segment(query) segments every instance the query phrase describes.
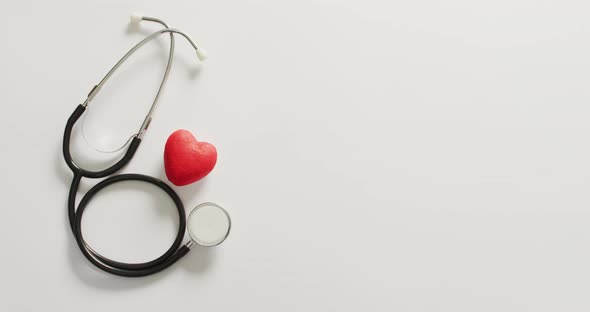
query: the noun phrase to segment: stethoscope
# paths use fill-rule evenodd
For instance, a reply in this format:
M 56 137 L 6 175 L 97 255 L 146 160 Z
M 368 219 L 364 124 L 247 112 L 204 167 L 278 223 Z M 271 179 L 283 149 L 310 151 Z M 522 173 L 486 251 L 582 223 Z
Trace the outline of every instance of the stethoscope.
M 225 209 L 214 203 L 204 203 L 197 206 L 190 212 L 187 219 L 182 201 L 173 189 L 161 180 L 150 176 L 139 174 L 125 174 L 113 175 L 130 162 L 138 148 L 146 131 L 150 124 L 157 103 L 170 71 L 173 59 L 175 41 L 174 34 L 182 35 L 192 46 L 195 50 L 198 58 L 202 61 L 206 59 L 206 54 L 203 49 L 199 48 L 189 36 L 183 32 L 176 29 L 169 28 L 167 24 L 160 19 L 136 15 L 131 15 L 131 23 L 138 23 L 142 21 L 149 21 L 161 24 L 166 27 L 148 36 L 133 47 L 117 62 L 97 85 L 92 88 L 85 101 L 77 107 L 69 118 L 65 128 L 63 142 L 63 153 L 66 163 L 74 175 L 69 192 L 68 203 L 68 214 L 70 226 L 78 246 L 85 257 L 98 268 L 112 274 L 129 277 L 138 277 L 150 275 L 162 271 L 176 262 L 188 253 L 195 244 L 207 247 L 215 246 L 223 242 L 228 235 L 231 227 L 231 220 Z M 128 145 L 127 149 L 121 159 L 108 168 L 98 171 L 92 171 L 84 169 L 77 165 L 72 158 L 70 151 L 70 140 L 73 126 L 85 112 L 88 105 L 115 71 L 135 52 L 144 45 L 164 33 L 170 33 L 170 43 L 169 56 L 165 72 L 154 100 L 138 132 L 131 137 L 124 146 Z M 90 200 L 99 192 L 108 186 L 125 181 L 137 181 L 151 184 L 161 189 L 171 198 L 175 205 L 179 216 L 179 227 L 175 240 L 167 251 L 162 255 L 154 260 L 142 263 L 124 263 L 110 259 L 93 250 L 85 241 L 82 233 L 81 222 L 85 210 Z M 106 178 L 91 188 L 82 198 L 76 209 L 76 196 L 79 188 L 80 182 L 83 177 L 95 179 L 100 178 Z M 186 244 L 182 243 L 187 227 L 190 239 Z

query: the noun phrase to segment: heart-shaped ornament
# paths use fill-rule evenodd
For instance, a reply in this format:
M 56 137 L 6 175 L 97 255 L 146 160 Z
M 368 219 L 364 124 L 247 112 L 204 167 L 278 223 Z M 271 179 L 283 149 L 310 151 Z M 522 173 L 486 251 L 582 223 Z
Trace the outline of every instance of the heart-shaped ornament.
M 213 169 L 217 160 L 217 153 L 216 149 L 212 144 L 205 142 L 199 142 L 188 130 L 177 130 L 169 136 L 165 145 L 164 158 L 164 165 L 166 174 L 169 181 L 178 186 L 188 185 L 197 181 L 208 175 Z

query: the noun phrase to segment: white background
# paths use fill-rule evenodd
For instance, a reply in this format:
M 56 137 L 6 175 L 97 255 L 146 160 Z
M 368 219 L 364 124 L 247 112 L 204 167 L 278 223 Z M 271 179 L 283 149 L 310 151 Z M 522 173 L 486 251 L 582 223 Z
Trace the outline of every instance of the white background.
M 210 311 L 588 311 L 590 284 L 590 175 L 588 134 L 590 130 L 590 6 L 587 1 L 529 0 L 471 1 L 466 0 L 374 1 L 95 1 L 3 1 L 0 57 L 2 172 L 0 303 L 1 311 L 169 311 L 173 308 Z M 119 278 L 96 270 L 77 250 L 66 220 L 66 198 L 71 176 L 61 157 L 63 127 L 69 115 L 120 56 L 159 26 L 146 23 L 137 28 L 127 26 L 128 14 L 135 11 L 159 17 L 190 34 L 210 53 L 210 60 L 200 66 L 188 44 L 178 37 L 175 64 L 153 122 L 133 161 L 124 171 L 148 174 L 164 179 L 162 155 L 165 140 L 175 129 L 189 129 L 201 140 L 213 142 L 220 153 L 217 167 L 204 181 L 176 189 L 188 210 L 203 201 L 216 201 L 232 215 L 233 227 L 227 242 L 213 249 L 197 248 L 170 269 L 154 276 L 138 279 Z M 177 221 L 169 200 L 156 189 L 130 182 L 106 190 L 91 203 L 84 219 L 84 233 L 97 250 L 122 261 L 146 261 L 161 254 L 172 241 Z M 89 139 L 104 144 L 119 143 L 139 127 L 166 63 L 168 37 L 164 36 L 144 49 L 111 80 L 91 105 L 86 123 Z M 77 129 L 73 146 L 78 162 L 91 165 L 100 157 L 88 151 Z M 97 182 L 85 179 L 81 193 Z

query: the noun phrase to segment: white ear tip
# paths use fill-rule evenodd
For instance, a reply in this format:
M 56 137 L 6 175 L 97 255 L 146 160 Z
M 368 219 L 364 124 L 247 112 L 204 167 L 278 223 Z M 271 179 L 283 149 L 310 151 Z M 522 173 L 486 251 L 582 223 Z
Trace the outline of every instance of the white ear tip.
M 208 54 L 207 53 L 204 49 L 200 48 L 199 47 L 196 51 L 197 57 L 198 57 L 200 61 L 204 61 L 208 58 Z
M 141 22 L 143 17 L 142 14 L 138 13 L 132 13 L 130 17 L 130 23 L 135 24 L 137 24 Z

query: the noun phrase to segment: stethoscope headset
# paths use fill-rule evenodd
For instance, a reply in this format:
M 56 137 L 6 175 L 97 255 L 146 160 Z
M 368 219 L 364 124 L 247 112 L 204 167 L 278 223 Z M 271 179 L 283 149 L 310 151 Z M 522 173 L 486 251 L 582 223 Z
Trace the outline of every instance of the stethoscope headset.
M 131 15 L 131 23 L 138 23 L 142 21 L 148 21 L 158 23 L 166 27 L 151 34 L 131 48 L 110 70 L 97 85 L 92 88 L 85 101 L 76 108 L 69 118 L 65 128 L 63 140 L 63 153 L 66 163 L 74 174 L 68 195 L 68 215 L 70 226 L 78 246 L 85 257 L 98 268 L 112 274 L 128 277 L 140 277 L 150 275 L 161 271 L 172 265 L 188 253 L 191 247 L 196 244 L 207 247 L 218 245 L 226 239 L 231 227 L 231 220 L 226 211 L 220 206 L 214 203 L 203 203 L 194 208 L 188 216 L 188 232 L 190 239 L 186 244 L 182 243 L 187 227 L 187 218 L 182 201 L 173 189 L 161 180 L 153 177 L 141 174 L 123 174 L 113 175 L 129 163 L 135 154 L 150 123 L 161 92 L 167 80 L 173 60 L 175 42 L 174 34 L 181 35 L 191 44 L 200 60 L 205 60 L 207 56 L 203 49 L 199 48 L 189 36 L 180 30 L 169 28 L 167 24 L 160 19 L 136 15 Z M 170 33 L 169 57 L 164 75 L 150 109 L 137 133 L 132 136 L 123 147 L 128 146 L 121 159 L 108 168 L 97 171 L 86 170 L 77 165 L 72 158 L 70 151 L 70 141 L 73 127 L 87 109 L 88 105 L 115 71 L 135 52 L 147 43 L 165 33 Z M 179 225 L 176 237 L 169 249 L 158 258 L 144 263 L 124 263 L 107 258 L 91 248 L 84 239 L 82 232 L 81 221 L 85 210 L 90 200 L 99 192 L 109 186 L 124 181 L 137 181 L 151 184 L 163 190 L 173 201 L 177 210 L 179 218 Z M 76 209 L 76 197 L 82 177 L 94 179 L 106 178 L 91 188 L 82 198 Z

